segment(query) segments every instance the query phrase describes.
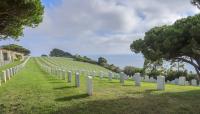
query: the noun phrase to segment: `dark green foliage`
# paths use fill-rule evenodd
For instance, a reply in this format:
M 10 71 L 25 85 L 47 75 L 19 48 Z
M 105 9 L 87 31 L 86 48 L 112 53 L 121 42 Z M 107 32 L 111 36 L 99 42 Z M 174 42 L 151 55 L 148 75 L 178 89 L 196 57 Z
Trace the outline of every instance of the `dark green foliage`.
M 14 39 L 18 39 L 18 37 L 23 35 L 23 30 L 25 26 L 31 27 L 35 27 L 38 26 L 39 23 L 42 22 L 42 16 L 44 11 L 44 7 L 42 5 L 40 0 L 1 0 L 0 3 L 0 39 L 6 39 L 9 37 Z
M 73 55 L 68 52 L 66 52 L 60 49 L 55 48 L 51 51 L 50 52 L 49 56 L 54 57 L 73 57 L 71 56 Z
M 126 66 L 123 71 L 126 75 L 132 76 L 136 73 L 143 73 L 143 69 L 142 68 L 138 68 L 131 66 Z
M 42 54 L 41 57 L 48 57 L 48 55 L 44 54 Z
M 180 77 L 182 76 L 187 78 L 185 79 L 189 81 L 196 78 L 196 74 L 188 73 L 187 70 L 183 71 L 177 71 L 169 70 L 168 72 L 167 70 L 166 80 L 170 80 L 170 81 Z
M 145 59 L 143 67 L 144 71 L 144 73 L 150 76 L 150 77 L 154 77 L 155 78 L 160 75 L 162 75 L 163 69 L 164 71 L 162 64 L 163 66 L 163 61 L 161 60 L 153 61 Z
M 178 20 L 173 25 L 157 27 L 152 28 L 152 29 L 145 33 L 145 35 L 144 39 L 140 39 L 133 42 L 130 47 L 133 52 L 138 53 L 142 53 L 146 59 L 153 61 L 156 61 L 162 59 L 169 61 L 167 60 L 172 60 L 184 62 L 191 64 L 196 70 L 199 76 L 200 74 L 200 50 L 199 52 L 200 46 L 200 14 L 193 16 L 191 16 Z
M 107 64 L 107 60 L 105 58 L 101 57 L 99 57 L 98 60 L 98 64 L 103 66 Z
M 122 71 L 121 69 L 113 64 L 107 64 L 102 67 L 104 67 L 114 72 L 118 73 Z
M 30 50 L 27 49 L 21 46 L 15 44 L 12 44 L 8 45 L 4 45 L 0 47 L 3 49 L 14 51 L 21 53 L 24 53 L 24 55 L 29 55 L 30 54 Z
M 98 64 L 96 61 L 91 59 L 86 56 L 83 56 L 83 57 L 79 55 L 76 55 L 73 57 L 75 61 L 78 61 L 85 62 L 93 64 Z

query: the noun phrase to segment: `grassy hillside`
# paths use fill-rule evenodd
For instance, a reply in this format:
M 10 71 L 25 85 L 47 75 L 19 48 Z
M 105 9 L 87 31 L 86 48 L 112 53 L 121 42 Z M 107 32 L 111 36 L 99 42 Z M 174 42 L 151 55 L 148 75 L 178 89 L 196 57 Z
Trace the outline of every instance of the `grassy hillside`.
M 124 86 L 120 85 L 119 80 L 108 81 L 107 77 L 101 80 L 97 77 L 93 78 L 94 88 L 94 96 L 88 96 L 85 91 L 86 88 L 85 83 L 85 77 L 81 74 L 81 84 L 80 88 L 75 88 L 74 83 L 74 74 L 72 83 L 66 83 L 66 80 L 60 80 L 55 77 L 48 74 L 41 70 L 36 63 L 35 59 L 31 58 L 23 70 L 21 71 L 7 83 L 2 85 L 0 88 L 0 114 L 67 114 L 140 114 L 164 114 L 168 113 L 185 114 L 195 114 L 200 113 L 199 106 L 200 108 L 200 100 L 197 99 L 200 97 L 200 88 L 198 87 L 186 86 L 166 85 L 166 91 L 156 91 L 156 84 L 143 82 L 141 87 L 135 87 L 133 81 L 126 81 Z M 59 58 L 57 62 L 54 57 L 54 63 L 61 64 L 62 59 Z
M 55 57 L 42 57 L 37 59 L 42 59 L 42 60 L 53 64 L 59 66 L 61 66 L 67 70 L 81 70 L 94 71 L 98 72 L 103 71 L 103 72 L 107 72 L 111 71 L 107 69 L 98 65 L 96 65 L 84 62 L 75 61 L 71 58 Z

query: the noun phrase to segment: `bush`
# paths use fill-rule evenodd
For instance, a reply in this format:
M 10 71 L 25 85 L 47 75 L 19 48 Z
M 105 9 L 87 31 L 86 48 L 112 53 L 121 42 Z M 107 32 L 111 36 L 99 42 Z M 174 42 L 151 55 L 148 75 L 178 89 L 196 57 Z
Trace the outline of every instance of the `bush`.
M 175 71 L 169 70 L 171 71 L 168 71 L 166 76 L 166 80 L 170 80 L 170 81 L 180 77 L 182 76 L 186 77 L 187 80 L 191 80 L 195 78 L 196 76 L 196 74 L 190 74 L 192 73 L 188 74 L 189 73 L 185 70 L 186 71 Z
M 123 71 L 126 75 L 132 76 L 136 73 L 140 73 L 143 74 L 143 69 L 142 68 L 138 68 L 131 66 L 126 66 Z

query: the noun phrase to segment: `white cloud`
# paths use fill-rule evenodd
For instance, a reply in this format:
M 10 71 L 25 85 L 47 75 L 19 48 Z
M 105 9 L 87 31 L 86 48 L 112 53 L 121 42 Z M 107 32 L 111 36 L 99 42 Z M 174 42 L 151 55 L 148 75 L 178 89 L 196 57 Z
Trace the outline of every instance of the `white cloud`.
M 165 24 L 172 24 L 176 20 L 189 15 L 193 15 L 199 12 L 199 10 L 190 4 L 190 0 L 83 0 L 63 0 L 59 6 L 58 4 L 45 9 L 44 21 L 39 27 L 34 29 L 30 28 L 26 29 L 24 38 L 19 42 L 23 45 L 28 47 L 32 50 L 35 55 L 40 54 L 46 52 L 55 47 L 70 51 L 74 53 L 89 54 L 111 54 L 130 53 L 129 45 L 133 40 L 143 37 L 144 32 L 155 26 L 159 26 Z

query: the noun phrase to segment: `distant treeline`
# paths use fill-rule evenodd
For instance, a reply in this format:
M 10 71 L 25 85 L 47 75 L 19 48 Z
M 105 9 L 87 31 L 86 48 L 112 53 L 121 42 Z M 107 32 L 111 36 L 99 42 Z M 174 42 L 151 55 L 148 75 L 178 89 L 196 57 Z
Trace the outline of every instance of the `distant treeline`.
M 118 73 L 122 71 L 121 69 L 113 64 L 108 64 L 106 59 L 102 57 L 100 57 L 99 56 L 98 61 L 93 60 L 90 58 L 86 56 L 77 55 L 76 53 L 76 55 L 72 55 L 71 53 L 64 51 L 60 49 L 55 48 L 51 50 L 49 55 L 51 57 L 64 57 L 73 58 L 73 60 L 78 61 L 85 62 L 93 64 L 99 65 L 114 72 Z M 48 55 L 43 54 L 42 56 L 48 56 Z

